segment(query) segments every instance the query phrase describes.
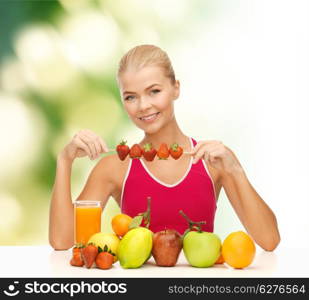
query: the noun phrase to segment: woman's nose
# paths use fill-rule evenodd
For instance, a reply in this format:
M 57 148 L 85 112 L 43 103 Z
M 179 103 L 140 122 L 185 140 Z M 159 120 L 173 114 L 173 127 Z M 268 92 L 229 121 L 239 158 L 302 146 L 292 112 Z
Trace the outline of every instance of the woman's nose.
M 141 97 L 140 100 L 140 105 L 139 109 L 142 111 L 146 110 L 152 106 L 151 103 L 147 97 Z

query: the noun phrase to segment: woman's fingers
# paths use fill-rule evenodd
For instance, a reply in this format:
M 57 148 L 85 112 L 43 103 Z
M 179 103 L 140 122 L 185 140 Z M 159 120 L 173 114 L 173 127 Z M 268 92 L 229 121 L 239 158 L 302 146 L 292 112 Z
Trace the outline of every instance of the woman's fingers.
M 98 158 L 101 153 L 108 152 L 108 147 L 104 140 L 101 137 L 89 130 L 84 130 L 80 132 L 81 139 L 87 144 L 90 150 L 92 155 L 91 159 L 95 159 Z
M 208 160 L 213 161 L 217 156 L 218 153 L 219 155 L 222 146 L 217 144 L 205 144 L 201 146 L 200 145 L 199 149 L 194 156 L 193 162 L 194 164 L 198 162 L 201 158 L 205 158 L 206 162 Z
M 83 152 L 87 154 L 91 160 L 98 158 L 101 153 L 108 152 L 108 148 L 104 140 L 99 136 L 92 131 L 87 129 L 83 129 L 81 130 L 75 134 L 71 142 L 73 146 L 74 152 L 76 152 L 78 156 L 84 156 Z M 79 152 L 74 151 L 77 150 L 80 149 L 81 153 Z
M 94 132 L 87 130 L 86 132 L 87 134 L 91 139 L 95 145 L 95 147 L 98 155 L 99 154 L 101 153 L 104 152 L 104 147 L 102 145 L 101 141 L 103 141 L 101 137 L 94 133 Z
M 209 149 L 206 148 L 209 148 L 205 145 L 201 145 L 198 149 L 196 153 L 195 151 L 193 162 L 193 164 L 197 163 L 201 158 L 205 156 L 206 158 L 209 152 Z
M 84 133 L 79 135 L 82 141 L 87 144 L 87 145 L 90 150 L 91 156 L 90 158 L 93 160 L 96 156 L 97 154 L 95 145 L 93 140 L 92 137 L 90 137 Z
M 93 138 L 93 143 L 96 150 L 96 154 L 95 159 L 99 157 L 100 153 L 104 152 L 102 148 L 100 141 L 99 143 L 99 139 L 100 138 L 97 137 Z
M 94 136 L 93 139 L 94 139 L 94 143 L 96 148 L 97 154 L 96 158 L 99 157 L 100 154 L 106 152 L 108 152 L 108 148 L 106 144 L 102 138 L 98 136 Z
M 94 147 L 96 152 L 94 158 L 95 160 L 98 157 L 100 153 L 104 152 L 104 151 L 100 142 L 100 139 L 98 135 L 89 130 L 86 130 L 86 134 L 89 138 L 90 139 L 89 143 L 92 143 Z
M 215 162 L 217 158 L 222 156 L 222 152 L 221 149 L 217 149 L 213 151 L 209 154 L 208 160 L 212 163 L 214 163 Z
M 193 149 L 190 153 L 190 154 L 194 156 L 200 149 L 202 147 L 206 145 L 210 146 L 214 145 L 223 144 L 219 141 L 213 140 L 208 140 L 206 141 L 201 141 L 196 144 Z
M 74 141 L 78 148 L 79 148 L 85 151 L 89 157 L 90 159 L 91 157 L 91 153 L 90 149 L 86 143 L 82 141 L 80 137 L 77 135 L 78 136 L 74 137 Z
M 108 152 L 109 150 L 107 145 L 104 140 L 100 137 L 99 136 L 99 141 L 103 150 L 103 152 Z
M 203 145 L 205 145 L 205 141 L 201 141 L 203 142 L 198 142 L 191 151 L 190 154 L 194 156 L 196 155 L 196 154 Z

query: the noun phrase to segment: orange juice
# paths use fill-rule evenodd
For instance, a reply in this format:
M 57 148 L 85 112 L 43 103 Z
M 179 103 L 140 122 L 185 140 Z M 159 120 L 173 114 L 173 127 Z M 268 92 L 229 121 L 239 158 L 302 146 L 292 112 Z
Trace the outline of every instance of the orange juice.
M 75 243 L 79 243 L 86 244 L 92 235 L 101 231 L 101 217 L 102 209 L 100 205 L 100 201 L 90 201 L 82 200 L 75 202 L 74 215 L 74 227 Z

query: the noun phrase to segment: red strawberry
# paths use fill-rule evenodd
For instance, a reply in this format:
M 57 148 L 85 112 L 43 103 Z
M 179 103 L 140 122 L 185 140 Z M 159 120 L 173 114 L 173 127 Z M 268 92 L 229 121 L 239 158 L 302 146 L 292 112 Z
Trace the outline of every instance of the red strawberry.
M 123 140 L 122 140 L 118 146 L 117 144 L 116 150 L 121 161 L 122 159 L 122 162 L 126 158 L 130 151 L 130 149 L 128 145 L 126 145 L 127 141 Z
M 144 158 L 148 161 L 153 161 L 157 153 L 156 149 L 153 148 L 151 143 L 146 143 L 143 147 L 143 154 Z
M 82 259 L 81 254 L 77 254 L 79 253 L 75 254 L 74 254 L 70 261 L 70 263 L 72 266 L 76 266 L 81 267 L 84 265 L 84 261 Z
M 81 252 L 84 263 L 87 268 L 91 268 L 98 254 L 98 247 L 93 244 L 89 243 L 85 248 L 83 248 Z
M 179 159 L 183 152 L 183 148 L 181 147 L 176 143 L 172 144 L 169 150 L 170 155 L 176 160 Z
M 73 256 L 70 261 L 70 264 L 73 266 L 77 266 L 82 267 L 84 264 L 84 262 L 82 258 L 81 253 L 82 248 L 80 247 L 74 247 L 72 250 Z
M 72 249 L 72 253 L 75 254 L 73 253 L 79 252 L 80 253 L 82 248 L 86 247 L 83 245 L 85 244 L 79 243 L 75 244 L 75 245 Z
M 142 152 L 143 152 L 139 145 L 138 144 L 134 144 L 131 148 L 130 152 L 129 154 L 131 158 L 140 158 L 142 156 Z
M 96 258 L 95 262 L 97 267 L 101 269 L 109 269 L 111 268 L 114 261 L 114 257 L 111 253 L 107 252 L 100 252 Z
M 169 152 L 168 147 L 166 143 L 162 143 L 160 146 L 160 147 L 157 152 L 157 157 L 158 155 L 159 159 L 163 159 L 166 160 L 169 156 Z
M 81 252 L 81 248 L 77 247 L 74 247 L 72 250 L 72 254 L 75 255 L 73 254 L 80 253 Z

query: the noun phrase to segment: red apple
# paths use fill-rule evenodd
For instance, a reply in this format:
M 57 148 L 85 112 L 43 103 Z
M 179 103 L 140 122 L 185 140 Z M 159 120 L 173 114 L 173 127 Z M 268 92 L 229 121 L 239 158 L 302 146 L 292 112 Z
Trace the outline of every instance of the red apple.
M 156 232 L 153 236 L 153 243 L 152 254 L 154 258 L 157 265 L 160 266 L 164 266 L 169 267 L 174 266 L 177 262 L 180 253 L 182 248 L 182 239 L 180 234 L 176 230 L 170 229 L 165 229 L 164 231 Z

